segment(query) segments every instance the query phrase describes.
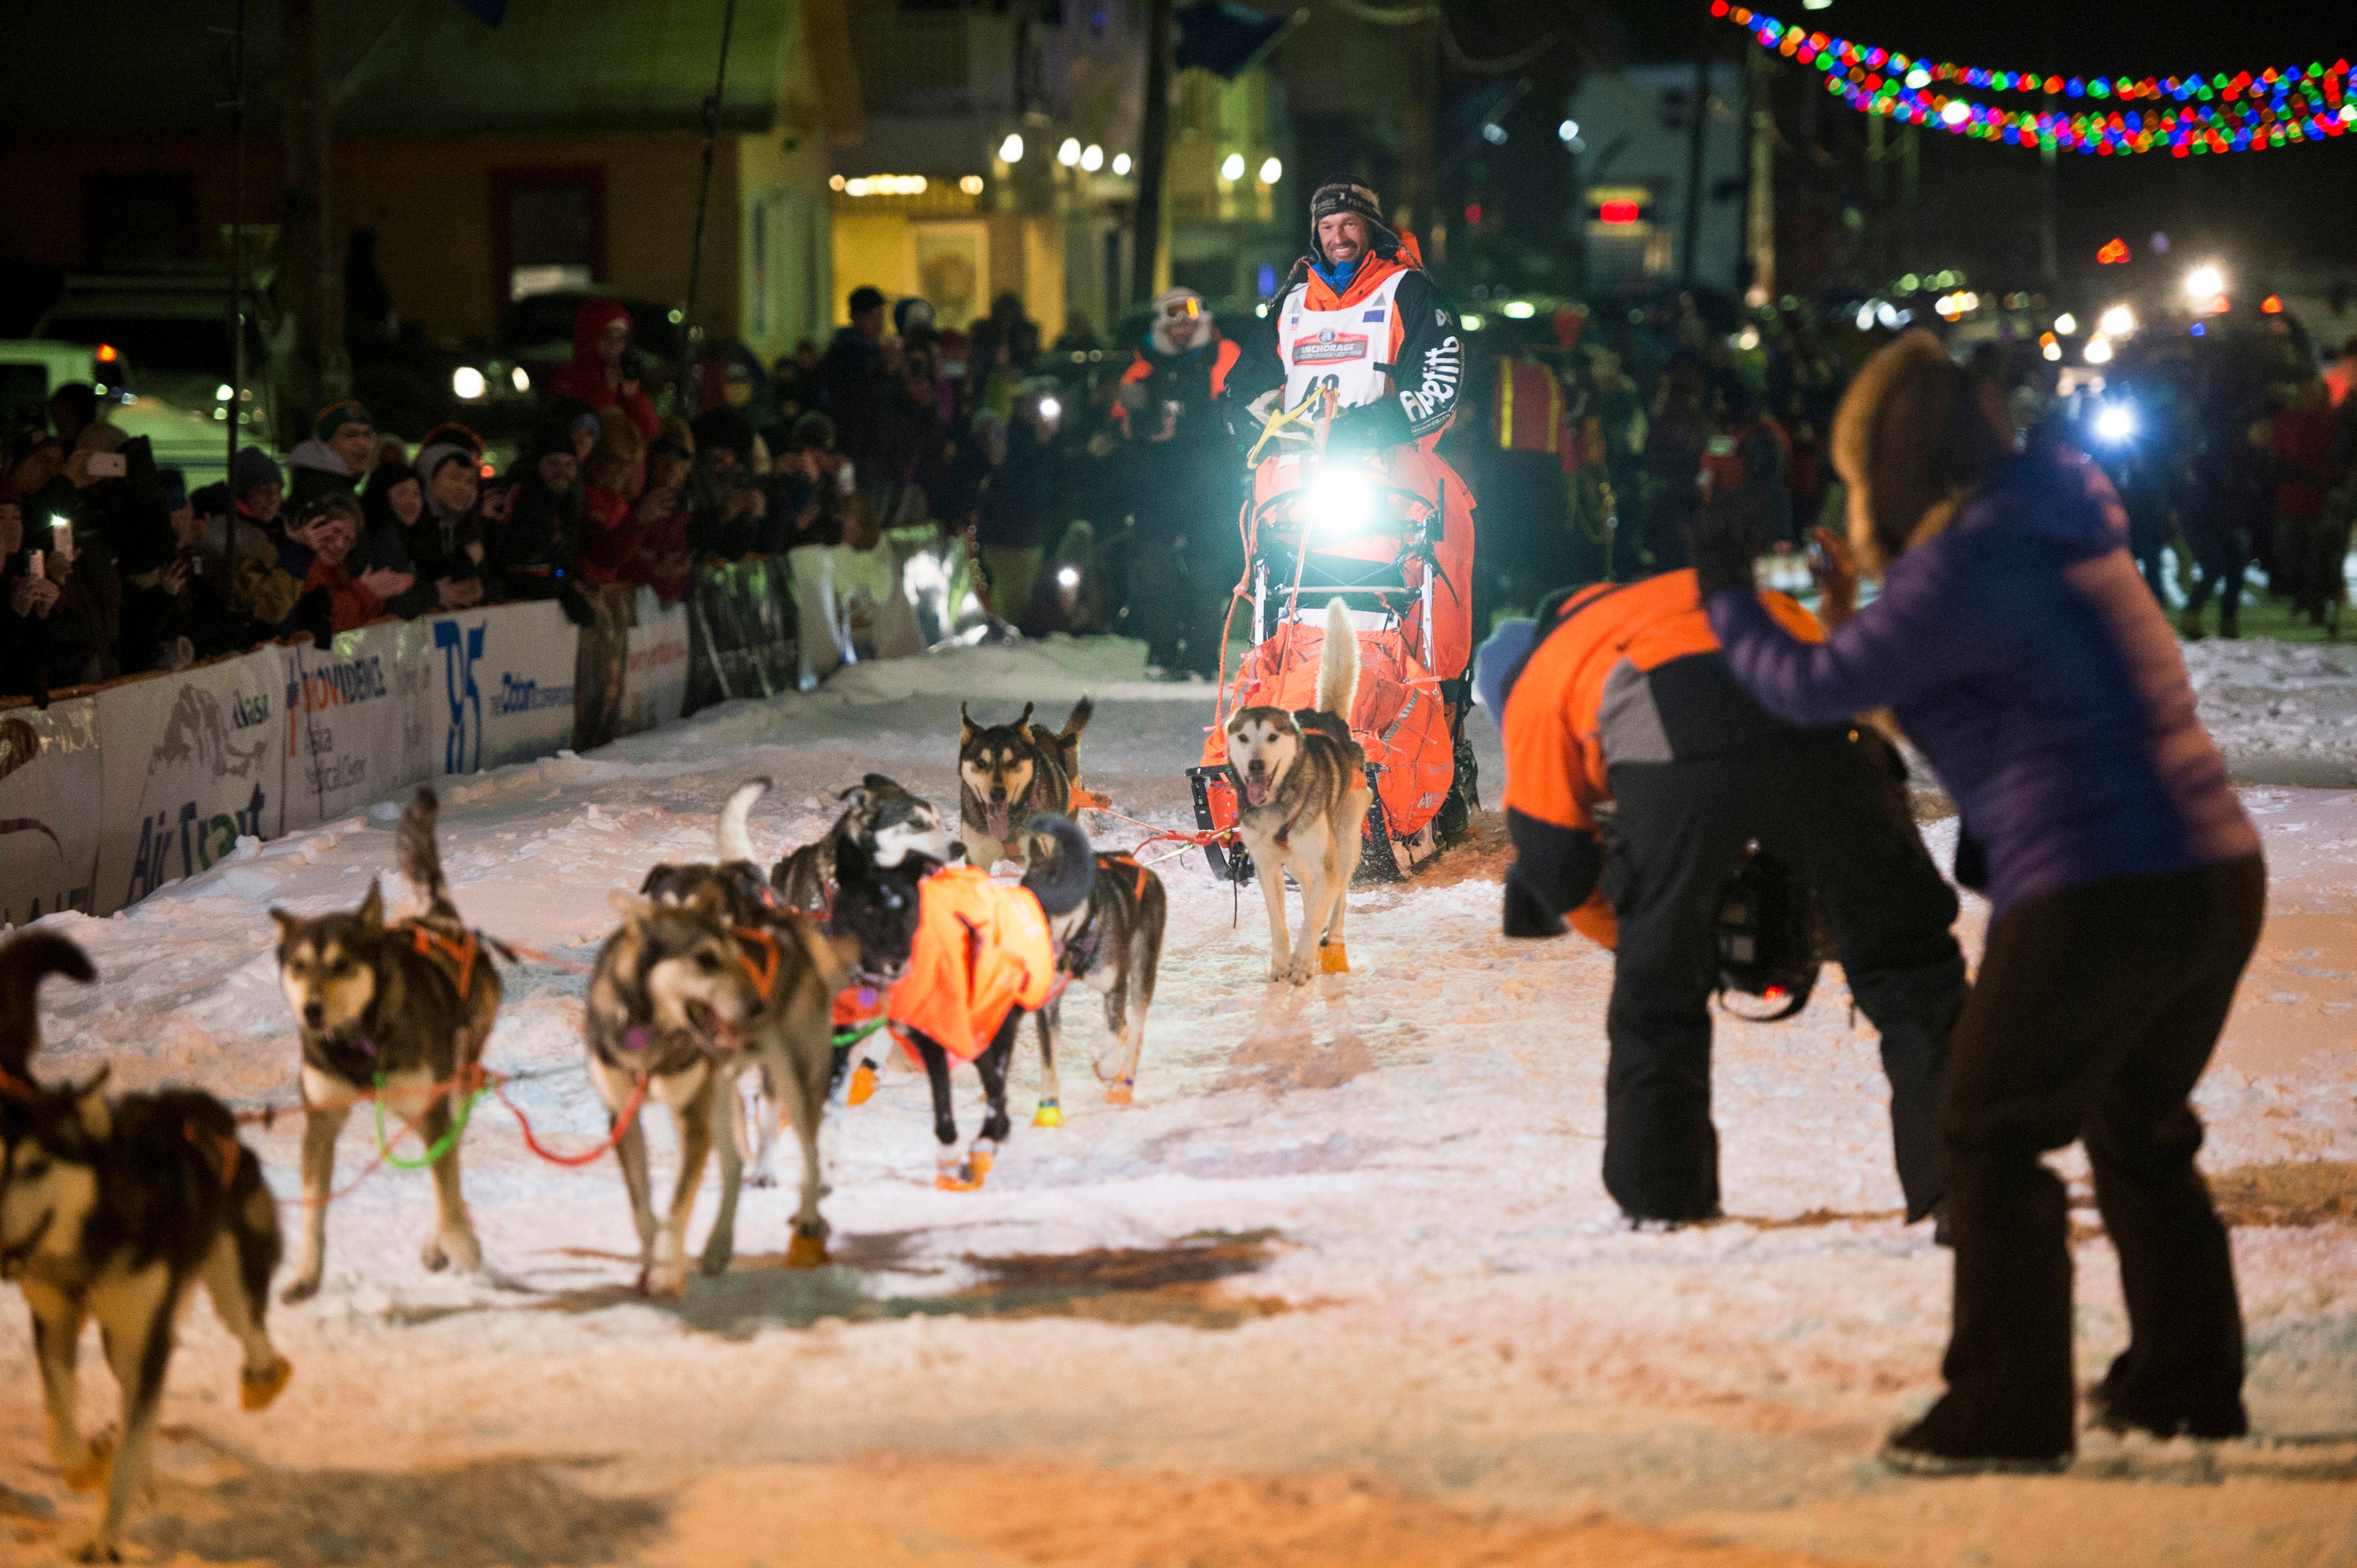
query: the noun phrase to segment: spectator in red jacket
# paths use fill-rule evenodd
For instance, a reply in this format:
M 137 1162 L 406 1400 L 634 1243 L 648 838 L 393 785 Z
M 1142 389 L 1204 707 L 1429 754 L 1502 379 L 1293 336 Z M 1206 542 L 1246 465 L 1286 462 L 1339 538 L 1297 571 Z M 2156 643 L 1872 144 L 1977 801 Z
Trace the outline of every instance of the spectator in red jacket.
M 646 445 L 631 421 L 617 408 L 600 413 L 601 435 L 582 467 L 583 492 L 580 536 L 576 553 L 576 570 L 581 576 L 600 588 L 629 582 L 628 568 L 640 553 L 644 531 L 636 516 L 645 486 Z
M 2337 422 L 2323 379 L 2312 376 L 2298 383 L 2288 405 L 2273 416 L 2268 432 L 2276 484 L 2271 586 L 2276 595 L 2293 598 L 2298 611 L 2321 620 L 2325 603 L 2336 597 L 2336 562 L 2313 560 L 2312 536 L 2319 531 L 2325 500 L 2337 478 L 2334 452 Z
M 640 384 L 641 357 L 634 351 L 631 323 L 627 308 L 614 300 L 595 298 L 583 301 L 576 318 L 573 360 L 554 376 L 552 389 L 555 396 L 579 398 L 594 409 L 620 408 L 645 442 L 653 440 L 659 426 L 651 399 Z
M 336 635 L 353 630 L 386 615 L 386 600 L 407 591 L 414 582 L 412 575 L 382 568 L 369 570 L 356 579 L 346 566 L 364 521 L 360 501 L 349 492 L 335 491 L 319 494 L 308 502 L 289 532 L 307 544 L 314 557 L 302 584 L 305 591 L 324 590 L 329 598 L 329 628 Z

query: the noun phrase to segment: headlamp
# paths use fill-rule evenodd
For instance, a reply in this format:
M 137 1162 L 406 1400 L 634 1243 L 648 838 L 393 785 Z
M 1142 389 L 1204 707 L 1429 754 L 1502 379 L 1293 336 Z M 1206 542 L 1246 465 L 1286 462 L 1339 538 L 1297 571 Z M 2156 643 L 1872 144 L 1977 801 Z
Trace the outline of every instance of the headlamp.
M 1312 532 L 1337 538 L 1351 536 L 1365 530 L 1375 510 L 1372 487 L 1364 475 L 1347 467 L 1321 467 L 1308 483 L 1305 517 Z

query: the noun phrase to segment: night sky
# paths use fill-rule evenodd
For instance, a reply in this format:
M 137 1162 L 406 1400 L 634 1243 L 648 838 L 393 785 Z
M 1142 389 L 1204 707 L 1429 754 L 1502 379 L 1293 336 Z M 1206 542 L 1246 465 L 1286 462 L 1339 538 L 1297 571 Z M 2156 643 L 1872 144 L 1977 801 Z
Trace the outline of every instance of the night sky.
M 2278 0 L 2236 0 L 2232 4 L 2038 4 L 2031 0 L 1977 0 L 1972 5 L 1931 5 L 1919 0 L 1840 0 L 1822 12 L 1770 0 L 1757 8 L 1810 29 L 1905 52 L 1993 69 L 2039 69 L 2067 76 L 2258 72 L 2263 67 L 2357 58 L 2357 6 L 2331 0 L 2299 5 Z M 2357 132 L 2331 144 L 2179 160 L 2162 153 L 2113 159 L 2066 154 L 2061 161 L 2061 236 L 2067 266 L 2116 232 L 2136 242 L 2158 228 L 2182 242 L 2218 246 L 2258 262 L 2357 262 Z M 1702 0 L 1621 0 L 1612 6 L 1637 51 L 1654 57 L 1688 51 L 1705 27 L 1718 56 L 1733 59 L 1752 46 L 1740 28 L 1708 18 Z M 1981 161 L 2035 160 L 2029 151 L 1941 136 L 1955 145 L 1936 166 L 1939 177 L 1967 178 Z M 1994 95 L 2013 105 L 2035 101 L 2010 95 Z

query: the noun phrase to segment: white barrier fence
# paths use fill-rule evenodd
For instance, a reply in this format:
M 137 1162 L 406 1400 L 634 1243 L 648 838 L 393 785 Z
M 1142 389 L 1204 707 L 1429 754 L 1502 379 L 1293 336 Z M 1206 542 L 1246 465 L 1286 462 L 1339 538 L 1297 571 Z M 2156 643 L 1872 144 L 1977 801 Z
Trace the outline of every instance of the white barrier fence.
M 0 712 L 0 922 L 17 925 L 64 908 L 108 915 L 227 857 L 242 835 L 265 840 L 352 814 L 421 780 L 544 757 L 572 744 L 577 633 L 554 603 L 530 603 L 372 626 L 336 637 L 331 649 L 275 645 L 177 672 L 134 678 L 81 696 Z M 688 664 L 688 617 L 642 589 L 625 660 L 620 731 L 676 723 L 683 711 Z

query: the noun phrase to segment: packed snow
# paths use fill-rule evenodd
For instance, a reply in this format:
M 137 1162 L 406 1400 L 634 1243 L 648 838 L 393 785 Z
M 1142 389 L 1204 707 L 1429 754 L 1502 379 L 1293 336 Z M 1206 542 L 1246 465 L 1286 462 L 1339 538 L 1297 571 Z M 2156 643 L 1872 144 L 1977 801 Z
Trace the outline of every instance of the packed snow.
M 425 1274 L 427 1177 L 380 1170 L 334 1206 L 322 1294 L 271 1317 L 296 1380 L 264 1415 L 236 1410 L 232 1343 L 201 1304 L 189 1316 L 167 1397 L 156 1499 L 131 1533 L 158 1561 L 312 1563 L 2341 1563 L 2357 1553 L 2357 682 L 2336 651 L 2209 643 L 2188 658 L 2269 847 L 2271 922 L 2200 1102 L 2212 1132 L 2203 1158 L 2232 1219 L 2248 1327 L 2253 1442 L 2208 1448 L 2091 1439 L 2067 1477 L 1939 1482 L 1889 1477 L 1869 1457 L 1884 1429 L 1932 1397 L 1948 1314 L 1948 1256 L 1900 1219 L 1875 1042 L 1835 973 L 1790 1024 L 1720 1024 L 1715 1073 L 1728 1221 L 1661 1236 L 1624 1230 L 1598 1176 L 1609 956 L 1580 942 L 1509 943 L 1499 935 L 1499 824 L 1414 883 L 1351 893 L 1351 972 L 1297 990 L 1265 985 L 1263 916 L 1189 854 L 1162 864 L 1173 916 L 1134 1108 L 1103 1105 L 1086 1063 L 1105 1033 L 1079 993 L 1068 1006 L 1064 1127 L 1028 1127 L 1038 1061 L 1027 1033 L 1016 1076 L 1017 1132 L 982 1192 L 936 1192 L 923 1078 L 897 1065 L 868 1104 L 831 1113 L 834 1267 L 783 1270 L 791 1180 L 747 1195 L 735 1271 L 667 1304 L 634 1295 L 635 1238 L 612 1161 L 569 1172 L 535 1160 L 494 1104 L 466 1136 L 465 1176 L 491 1277 Z M 584 969 L 612 923 L 607 899 L 658 861 L 708 858 L 716 807 L 748 776 L 776 780 L 753 825 L 773 854 L 821 832 L 835 790 L 877 769 L 952 803 L 959 702 L 984 722 L 1097 697 L 1082 771 L 1127 816 L 1191 826 L 1184 776 L 1211 714 L 1208 685 L 1147 681 L 1136 646 L 1108 641 L 983 649 L 846 671 L 816 693 L 720 708 L 672 730 L 445 785 L 443 854 L 461 909 L 486 930 L 547 953 L 513 972 L 489 1057 L 547 1141 L 585 1147 L 605 1125 L 578 1063 Z M 124 1088 L 191 1082 L 247 1108 L 292 1100 L 295 1049 L 264 911 L 350 907 L 392 862 L 393 804 L 249 852 L 114 918 L 53 918 L 99 964 L 101 984 L 47 990 L 48 1075 L 112 1069 Z M 45 1449 L 27 1320 L 0 1317 L 0 1558 L 46 1561 L 87 1532 L 91 1501 L 66 1493 Z M 2112 1263 L 2075 1151 L 2082 1378 L 2094 1378 L 2126 1335 Z M 253 1134 L 275 1188 L 291 1195 L 298 1130 L 293 1117 Z M 84 1406 L 112 1416 L 113 1381 L 85 1355 Z M 349 1181 L 371 1154 L 356 1118 L 338 1167 Z M 1474 718 L 1491 794 L 1501 765 L 1493 727 Z M 1101 844 L 1134 844 L 1144 830 L 1098 820 Z M 979 1091 L 961 1074 L 961 1122 L 974 1125 Z M 1975 950 L 1986 910 L 1969 899 L 1962 929 Z

